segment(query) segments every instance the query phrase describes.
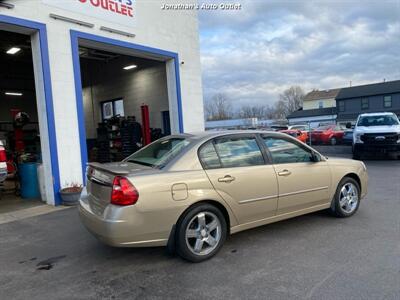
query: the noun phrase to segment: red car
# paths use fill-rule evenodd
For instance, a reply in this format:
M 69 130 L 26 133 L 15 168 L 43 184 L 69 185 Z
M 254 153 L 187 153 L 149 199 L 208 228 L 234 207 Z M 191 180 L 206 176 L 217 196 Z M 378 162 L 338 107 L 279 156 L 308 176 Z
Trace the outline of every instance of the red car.
M 342 141 L 344 134 L 344 128 L 338 125 L 327 125 L 325 126 L 319 127 L 312 131 L 311 134 L 311 140 L 313 144 L 326 144 L 335 145 L 342 142 Z
M 294 137 L 304 143 L 306 143 L 308 139 L 308 133 L 305 131 L 303 131 L 294 129 L 292 130 L 280 130 L 280 132 L 285 133 L 289 135 Z

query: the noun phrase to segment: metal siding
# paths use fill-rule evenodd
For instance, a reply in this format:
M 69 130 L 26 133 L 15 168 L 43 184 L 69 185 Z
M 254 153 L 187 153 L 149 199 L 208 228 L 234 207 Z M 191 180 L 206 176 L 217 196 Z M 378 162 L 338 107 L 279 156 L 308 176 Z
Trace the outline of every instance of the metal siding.
M 345 101 L 345 112 L 338 112 L 338 119 L 343 120 L 348 119 L 363 113 L 384 112 L 394 112 L 399 114 L 400 110 L 400 93 L 394 93 L 396 94 L 391 94 L 392 98 L 392 108 L 384 108 L 383 102 L 384 96 L 388 96 L 388 94 L 384 94 L 373 96 L 368 97 L 369 99 L 369 109 L 361 109 L 361 98 L 351 98 L 343 100 L 337 100 L 340 101 Z

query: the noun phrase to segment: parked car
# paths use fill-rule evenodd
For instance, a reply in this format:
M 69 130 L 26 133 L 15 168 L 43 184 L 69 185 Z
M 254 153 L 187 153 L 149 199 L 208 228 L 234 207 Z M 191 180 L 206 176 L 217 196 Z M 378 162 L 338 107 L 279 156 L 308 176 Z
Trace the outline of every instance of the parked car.
M 393 154 L 400 157 L 400 125 L 398 117 L 394 113 L 388 112 L 383 113 L 367 113 L 359 115 L 354 129 L 353 144 L 353 159 L 360 159 L 363 154 L 367 153 L 374 154 L 378 153 L 389 154 Z
M 319 127 L 315 129 L 311 132 L 311 139 L 313 144 L 326 144 L 335 145 L 341 143 L 344 135 L 344 129 L 342 126 L 338 125 L 324 125 L 326 126 Z
M 280 130 L 280 132 L 285 133 L 299 140 L 304 143 L 306 143 L 308 140 L 308 133 L 305 131 L 297 130 L 293 129 L 291 130 Z
M 5 150 L 3 142 L 0 139 L 0 185 L 2 185 L 6 179 L 7 177 L 8 172 L 7 169 L 7 163 L 6 150 Z
M 353 131 L 352 129 L 348 129 L 344 131 L 344 134 L 342 139 L 342 143 L 346 145 L 352 145 L 353 141 Z
M 367 193 L 367 169 L 361 161 L 333 158 L 327 159 L 312 148 L 285 134 L 275 132 L 255 131 L 234 131 L 230 132 L 206 132 L 198 134 L 182 134 L 164 137 L 143 148 L 120 162 L 104 164 L 90 163 L 87 170 L 87 186 L 81 197 L 79 206 L 80 218 L 89 231 L 106 244 L 121 247 L 166 246 L 171 250 L 175 249 L 180 256 L 192 262 L 199 262 L 214 256 L 222 246 L 227 236 L 244 230 L 327 208 L 337 217 L 349 217 L 357 211 L 361 200 Z
M 307 132 L 311 131 L 311 129 L 309 125 L 304 124 L 300 124 L 298 125 L 292 125 L 287 128 L 290 130 L 296 130 L 307 131 Z

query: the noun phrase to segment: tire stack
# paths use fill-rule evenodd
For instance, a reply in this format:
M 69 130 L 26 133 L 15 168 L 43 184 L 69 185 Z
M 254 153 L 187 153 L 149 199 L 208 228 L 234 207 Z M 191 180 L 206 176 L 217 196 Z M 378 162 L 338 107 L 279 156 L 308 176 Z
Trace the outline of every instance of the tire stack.
M 125 158 L 135 152 L 139 149 L 138 145 L 141 141 L 141 127 L 139 123 L 138 123 L 133 119 L 127 118 L 129 119 L 124 120 L 121 125 L 121 133 L 122 153 L 122 157 Z
M 108 128 L 104 126 L 100 126 L 97 130 L 97 149 L 98 147 L 97 154 L 97 161 L 101 163 L 111 162 L 110 155 L 110 142 L 108 134 Z

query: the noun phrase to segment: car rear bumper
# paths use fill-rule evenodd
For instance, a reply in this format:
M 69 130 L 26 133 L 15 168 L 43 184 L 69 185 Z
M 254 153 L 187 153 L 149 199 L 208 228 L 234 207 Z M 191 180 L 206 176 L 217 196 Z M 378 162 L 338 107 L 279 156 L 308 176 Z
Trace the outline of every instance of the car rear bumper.
M 151 224 L 148 224 L 139 213 L 132 206 L 130 209 L 129 217 L 120 211 L 124 208 L 109 204 L 101 216 L 95 213 L 90 206 L 87 196 L 83 195 L 79 202 L 79 212 L 80 218 L 85 227 L 97 238 L 104 243 L 111 246 L 120 247 L 141 247 L 164 246 L 167 244 L 168 238 L 168 231 L 161 233 L 157 233 L 151 232 Z

